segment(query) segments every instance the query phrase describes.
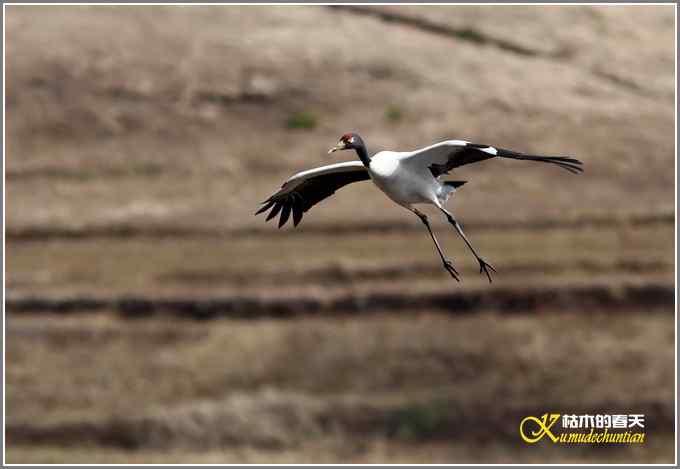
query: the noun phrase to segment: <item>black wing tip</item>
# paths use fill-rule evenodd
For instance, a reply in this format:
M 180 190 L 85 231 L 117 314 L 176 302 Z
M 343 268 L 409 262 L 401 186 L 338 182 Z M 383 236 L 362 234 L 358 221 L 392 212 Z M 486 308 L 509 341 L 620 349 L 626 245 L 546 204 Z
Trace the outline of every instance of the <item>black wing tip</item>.
M 509 150 L 498 149 L 498 156 L 511 159 L 531 161 L 536 161 L 550 163 L 554 164 L 565 170 L 578 175 L 584 171 L 583 162 L 575 158 L 567 156 L 557 156 L 535 155 L 514 152 Z
M 584 171 L 583 167 L 573 165 L 554 163 L 555 164 L 562 169 L 563 169 L 573 174 L 578 175 L 582 174 Z
M 279 212 L 280 212 L 283 205 L 282 201 L 278 201 L 274 204 L 273 208 L 266 218 L 266 222 L 277 216 Z
M 280 229 L 286 225 L 292 214 L 292 218 L 294 227 L 297 227 L 300 223 L 303 217 L 303 212 L 302 199 L 297 197 L 294 193 L 286 197 L 275 199 L 273 197 L 261 203 L 264 205 L 258 209 L 255 215 L 258 215 L 272 208 L 266 217 L 265 222 L 268 222 L 280 215 L 278 222 L 278 229 Z
M 273 206 L 276 202 L 273 195 L 267 199 L 261 202 L 260 203 L 261 207 L 255 212 L 255 215 L 258 215 L 266 211 Z
M 556 163 L 561 163 L 569 165 L 580 170 L 583 170 L 582 166 L 584 165 L 582 161 L 572 157 L 566 157 L 562 156 L 560 157 L 548 157 L 549 160 Z
M 259 208 L 254 214 L 256 216 L 268 210 L 273 204 L 268 204 Z
M 584 173 L 583 162 L 577 159 L 569 157 L 551 157 L 550 162 L 556 164 L 560 167 L 576 175 Z
M 291 210 L 291 204 L 287 200 L 284 204 L 279 221 L 278 226 L 279 229 L 285 225 L 288 220 L 290 216 Z

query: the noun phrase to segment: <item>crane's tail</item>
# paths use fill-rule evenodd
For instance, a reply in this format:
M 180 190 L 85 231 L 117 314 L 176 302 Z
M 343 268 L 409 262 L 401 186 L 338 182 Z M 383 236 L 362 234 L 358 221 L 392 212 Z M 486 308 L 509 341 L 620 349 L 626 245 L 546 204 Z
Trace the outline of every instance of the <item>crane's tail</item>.
M 449 198 L 456 190 L 468 181 L 442 181 L 442 188 L 441 193 L 438 197 L 441 203 L 445 203 Z
M 453 191 L 459 187 L 460 187 L 466 183 L 468 181 L 444 181 L 443 184 L 445 187 L 451 191 Z
M 497 149 L 497 156 L 510 159 L 532 161 L 536 161 L 554 164 L 574 174 L 578 174 L 583 172 L 582 162 L 577 159 L 569 157 L 534 155 L 529 155 L 508 150 Z

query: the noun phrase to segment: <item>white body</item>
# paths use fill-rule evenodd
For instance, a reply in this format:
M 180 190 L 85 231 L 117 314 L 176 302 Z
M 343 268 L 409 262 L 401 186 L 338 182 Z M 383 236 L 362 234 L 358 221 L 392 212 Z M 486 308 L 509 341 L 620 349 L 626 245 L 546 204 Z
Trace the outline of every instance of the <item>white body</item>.
M 402 152 L 382 151 L 373 156 L 368 170 L 371 177 L 376 186 L 392 200 L 402 206 L 410 209 L 413 204 L 431 204 L 441 207 L 455 190 L 453 187 L 442 184 L 439 179 L 434 177 L 428 166 L 439 161 L 436 150 L 439 146 L 444 147 L 450 153 L 450 146 L 463 146 L 468 142 L 458 141 L 448 141 L 413 152 Z M 431 149 L 432 158 L 423 158 L 422 154 Z
M 427 169 L 423 171 L 405 171 L 404 163 L 400 160 L 407 154 L 388 151 L 383 151 L 374 155 L 368 169 L 371 177 L 376 186 L 392 200 L 402 206 L 409 208 L 412 204 L 429 203 L 438 198 L 442 186 Z

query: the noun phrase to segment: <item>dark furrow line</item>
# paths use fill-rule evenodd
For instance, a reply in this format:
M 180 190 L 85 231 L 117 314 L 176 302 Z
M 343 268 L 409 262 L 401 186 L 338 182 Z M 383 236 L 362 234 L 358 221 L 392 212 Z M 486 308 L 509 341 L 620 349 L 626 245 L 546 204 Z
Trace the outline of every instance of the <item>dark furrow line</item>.
M 504 39 L 492 37 L 485 33 L 473 28 L 456 28 L 438 23 L 433 22 L 424 18 L 419 18 L 402 15 L 382 10 L 378 10 L 368 7 L 353 5 L 331 5 L 327 7 L 336 10 L 348 11 L 352 13 L 367 16 L 374 17 L 386 22 L 397 23 L 418 29 L 418 30 L 464 41 L 480 45 L 489 45 L 522 56 L 534 56 L 553 57 L 559 55 L 558 52 L 550 53 L 530 48 Z
M 596 69 L 592 71 L 593 75 L 620 87 L 625 88 L 633 92 L 638 93 L 643 93 L 645 90 L 640 87 L 637 83 L 632 80 L 625 78 L 611 72 L 603 70 L 596 70 Z
M 369 6 L 349 5 L 331 5 L 327 8 L 346 11 L 355 14 L 377 18 L 385 22 L 396 23 L 417 29 L 421 31 L 480 45 L 487 45 L 495 47 L 501 50 L 525 57 L 540 57 L 564 62 L 572 53 L 568 50 L 561 49 L 548 52 L 532 48 L 504 39 L 491 36 L 479 30 L 470 27 L 456 28 L 423 18 L 408 16 L 381 10 L 377 10 Z M 644 88 L 634 81 L 605 71 L 593 70 L 586 70 L 593 76 L 623 89 L 644 97 L 657 98 L 657 94 Z
M 424 262 L 374 266 L 344 265 L 340 264 L 299 270 L 284 270 L 268 271 L 250 270 L 232 271 L 188 269 L 161 274 L 155 278 L 161 284 L 205 285 L 210 284 L 218 284 L 223 286 L 227 283 L 255 282 L 259 285 L 298 285 L 303 282 L 307 285 L 335 283 L 339 281 L 375 280 L 386 279 L 401 279 L 413 277 L 438 276 L 443 272 L 441 265 L 434 262 Z M 502 267 L 502 274 L 508 278 L 514 275 L 557 274 L 577 271 L 591 274 L 610 273 L 649 274 L 673 272 L 673 265 L 671 261 L 624 259 L 609 263 L 597 261 L 584 260 L 561 262 L 533 262 L 506 264 Z M 458 268 L 463 275 L 474 275 L 478 273 L 478 268 L 473 266 L 466 268 Z
M 553 287 L 549 286 L 523 289 L 499 287 L 461 291 L 453 289 L 420 292 L 397 291 L 354 292 L 329 295 L 302 294 L 297 296 L 265 297 L 257 295 L 156 298 L 148 296 L 116 296 L 112 297 L 78 296 L 67 297 L 31 295 L 22 296 L 8 295 L 5 307 L 9 314 L 56 313 L 63 314 L 114 311 L 128 318 L 148 317 L 154 315 L 167 315 L 192 319 L 236 318 L 241 319 L 276 318 L 290 318 L 321 314 L 336 314 L 347 315 L 390 310 L 396 313 L 409 313 L 421 309 L 439 310 L 453 314 L 469 314 L 484 311 L 497 311 L 505 314 L 518 313 L 535 313 L 543 311 L 566 310 L 577 312 L 589 312 L 596 309 L 615 309 L 617 313 L 632 312 L 641 309 L 674 313 L 674 285 L 660 282 L 649 282 L 645 284 L 632 284 Z
M 420 232 L 423 228 L 420 224 L 405 222 L 366 222 L 302 226 L 296 230 L 291 229 L 279 231 L 268 226 L 228 229 L 161 226 L 142 226 L 119 224 L 106 226 L 72 227 L 44 227 L 6 228 L 6 240 L 13 242 L 27 242 L 51 240 L 71 240 L 125 238 L 250 238 L 254 236 L 266 238 L 279 238 L 283 236 L 317 235 L 330 236 L 344 236 L 354 234 L 364 234 L 393 232 L 398 233 Z M 536 231 L 555 229 L 575 229 L 589 227 L 601 228 L 625 226 L 641 226 L 675 224 L 675 214 L 670 213 L 637 214 L 619 217 L 605 216 L 589 216 L 576 219 L 545 219 L 525 221 L 472 221 L 464 223 L 467 229 L 477 231 L 517 230 Z

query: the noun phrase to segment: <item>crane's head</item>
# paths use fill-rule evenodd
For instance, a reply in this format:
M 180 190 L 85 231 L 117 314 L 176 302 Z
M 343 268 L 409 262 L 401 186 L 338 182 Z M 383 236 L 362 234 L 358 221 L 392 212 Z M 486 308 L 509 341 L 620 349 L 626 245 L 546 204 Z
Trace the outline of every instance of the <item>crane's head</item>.
M 332 148 L 328 151 L 329 154 L 339 150 L 359 149 L 365 146 L 363 141 L 359 135 L 355 133 L 345 133 L 340 139 L 337 145 Z

